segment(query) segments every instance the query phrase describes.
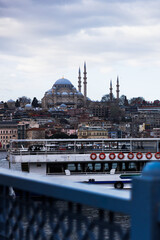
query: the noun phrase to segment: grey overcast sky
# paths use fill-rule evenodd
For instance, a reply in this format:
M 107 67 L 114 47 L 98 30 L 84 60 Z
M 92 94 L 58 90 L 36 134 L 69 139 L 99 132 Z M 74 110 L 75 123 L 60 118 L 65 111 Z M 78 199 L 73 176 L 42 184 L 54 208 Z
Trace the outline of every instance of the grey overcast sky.
M 160 0 L 151 0 L 88 0 L 0 0 L 0 100 L 6 101 L 10 99 L 16 100 L 18 97 L 25 96 L 32 98 L 36 96 L 39 100 L 43 97 L 44 93 L 52 87 L 55 81 L 63 76 L 71 81 L 77 89 L 78 68 L 80 67 L 83 73 L 84 60 L 87 66 L 88 87 L 87 91 L 89 99 L 96 100 L 100 100 L 103 95 L 109 93 L 109 83 L 112 78 L 113 85 L 113 92 L 115 95 L 116 87 L 116 79 L 118 74 L 120 82 L 120 95 L 125 95 L 129 98 L 142 96 L 149 101 L 160 99 L 160 92 L 159 88 L 160 82 Z

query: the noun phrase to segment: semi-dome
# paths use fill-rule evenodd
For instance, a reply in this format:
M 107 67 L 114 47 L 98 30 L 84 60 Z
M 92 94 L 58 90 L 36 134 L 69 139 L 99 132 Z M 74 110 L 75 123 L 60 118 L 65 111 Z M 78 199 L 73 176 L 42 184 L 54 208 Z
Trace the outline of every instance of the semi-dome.
M 68 93 L 66 92 L 62 92 L 62 95 L 68 95 Z
M 65 104 L 61 104 L 60 107 L 64 107 L 63 108 L 68 106 Z
M 51 95 L 52 93 L 52 89 L 50 89 L 47 91 L 46 92 L 47 95 Z
M 78 95 L 84 95 L 80 92 L 77 92 Z
M 11 99 L 6 102 L 11 103 L 16 102 L 13 100 Z
M 60 78 L 62 79 L 58 79 L 53 86 L 60 85 L 72 85 L 72 84 L 69 80 L 65 78 Z

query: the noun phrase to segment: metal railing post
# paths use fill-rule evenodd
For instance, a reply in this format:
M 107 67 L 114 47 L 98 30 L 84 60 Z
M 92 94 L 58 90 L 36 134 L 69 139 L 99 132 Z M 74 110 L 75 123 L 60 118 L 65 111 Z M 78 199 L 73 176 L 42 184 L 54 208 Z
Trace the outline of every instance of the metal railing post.
M 131 227 L 131 240 L 156 240 L 160 239 L 160 223 L 159 219 L 160 213 L 160 162 L 151 162 L 153 163 L 148 163 L 145 167 L 142 173 L 142 176 L 133 180 L 132 198 Z

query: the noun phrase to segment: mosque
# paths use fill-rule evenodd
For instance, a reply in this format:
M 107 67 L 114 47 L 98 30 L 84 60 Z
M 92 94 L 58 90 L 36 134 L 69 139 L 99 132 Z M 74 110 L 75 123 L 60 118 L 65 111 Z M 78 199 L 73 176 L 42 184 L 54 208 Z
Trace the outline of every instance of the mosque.
M 84 91 L 82 94 L 82 89 L 81 72 L 79 67 L 78 80 L 78 90 L 76 89 L 72 83 L 68 79 L 64 78 L 59 79 L 56 81 L 51 89 L 47 91 L 42 99 L 42 107 L 46 109 L 57 107 L 76 108 L 85 107 L 87 106 L 89 101 L 90 101 L 87 97 L 87 78 L 86 63 L 84 63 L 83 82 L 83 87 Z
M 92 102 L 87 96 L 87 78 L 86 63 L 84 63 L 83 82 L 83 94 L 82 91 L 82 87 L 81 72 L 79 67 L 78 78 L 78 90 L 76 89 L 72 83 L 68 79 L 64 78 L 59 79 L 54 83 L 52 88 L 50 90 L 46 91 L 43 98 L 42 99 L 42 108 L 46 109 L 53 108 L 59 108 L 57 107 L 64 108 L 79 108 L 84 107 L 92 109 L 92 108 L 99 112 L 99 108 L 100 108 L 100 112 L 104 112 L 103 108 L 109 107 L 104 103 L 100 102 L 96 101 L 97 102 Z M 109 90 L 110 90 L 109 96 L 109 100 L 108 104 L 115 102 L 119 102 L 119 91 L 120 93 L 119 86 L 120 88 L 118 76 L 117 78 L 116 93 L 116 99 L 113 99 L 113 94 L 112 81 L 110 81 L 110 86 Z

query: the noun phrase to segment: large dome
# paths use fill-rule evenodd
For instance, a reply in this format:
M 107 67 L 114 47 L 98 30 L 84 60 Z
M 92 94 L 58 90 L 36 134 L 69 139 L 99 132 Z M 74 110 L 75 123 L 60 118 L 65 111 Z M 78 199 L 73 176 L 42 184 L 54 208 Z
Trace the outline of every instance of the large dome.
M 60 85 L 71 85 L 72 87 L 72 84 L 69 80 L 65 78 L 60 78 L 62 79 L 58 79 L 53 86 Z

